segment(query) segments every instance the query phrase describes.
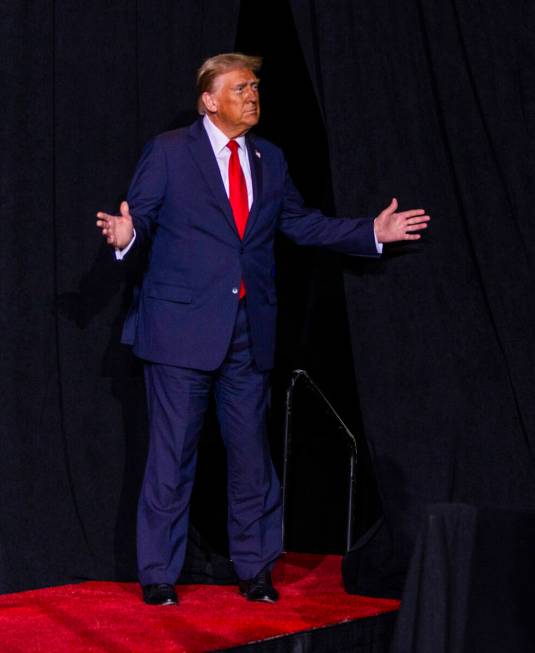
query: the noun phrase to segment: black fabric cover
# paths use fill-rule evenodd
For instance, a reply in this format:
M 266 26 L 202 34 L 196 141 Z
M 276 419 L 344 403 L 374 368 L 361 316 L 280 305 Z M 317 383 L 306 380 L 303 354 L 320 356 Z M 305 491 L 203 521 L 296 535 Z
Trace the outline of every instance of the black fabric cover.
M 271 653 L 388 653 L 397 616 L 397 612 L 389 612 L 377 616 L 354 620 L 306 631 L 301 631 L 293 634 L 256 641 L 246 645 L 223 649 L 213 653 Z
M 345 282 L 355 368 L 365 432 L 370 447 L 385 518 L 345 557 L 344 574 L 348 591 L 396 596 L 399 592 L 425 504 L 450 501 L 513 507 L 535 507 L 535 295 L 534 291 L 535 205 L 535 75 L 534 6 L 523 0 L 492 0 L 482 3 L 444 0 L 322 2 L 293 0 L 293 13 L 326 125 L 337 215 L 375 215 L 396 196 L 402 208 L 426 208 L 433 217 L 429 231 L 420 242 L 387 247 L 381 261 L 346 261 Z
M 427 509 L 417 541 L 405 585 L 391 653 L 471 653 L 475 651 L 531 653 L 535 642 L 535 622 L 533 618 L 533 604 L 535 581 L 535 511 L 516 511 L 503 509 L 483 508 L 460 504 L 437 504 Z
M 110 251 L 94 227 L 96 210 L 117 211 L 144 141 L 195 114 L 194 74 L 203 58 L 234 47 L 239 1 L 197 0 L 126 0 L 58 3 L 10 0 L 1 4 L 0 39 L 3 91 L 0 105 L 1 149 L 0 301 L 1 313 L 0 433 L 2 440 L 0 467 L 0 591 L 4 592 L 89 578 L 129 578 L 135 576 L 135 504 L 144 465 L 146 422 L 142 383 L 129 352 L 117 345 L 122 310 L 130 298 L 125 293 L 132 270 L 113 264 Z

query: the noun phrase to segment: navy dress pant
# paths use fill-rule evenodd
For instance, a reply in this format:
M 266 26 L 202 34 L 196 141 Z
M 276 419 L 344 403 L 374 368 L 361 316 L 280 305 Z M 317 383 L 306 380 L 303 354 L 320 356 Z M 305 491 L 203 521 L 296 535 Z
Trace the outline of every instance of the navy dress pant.
M 250 579 L 265 567 L 270 568 L 282 550 L 280 485 L 271 460 L 266 433 L 266 416 L 269 391 L 269 373 L 257 370 L 252 356 L 247 318 L 246 301 L 241 301 L 230 346 L 223 364 L 215 371 L 204 371 L 151 363 L 145 364 L 145 378 L 148 402 L 150 435 L 148 458 L 138 507 L 137 540 L 139 580 L 141 584 L 162 583 L 174 584 L 180 575 L 185 556 L 190 498 L 195 474 L 198 441 L 211 390 L 214 392 L 218 419 L 227 454 L 228 482 L 228 532 L 230 553 L 238 578 Z

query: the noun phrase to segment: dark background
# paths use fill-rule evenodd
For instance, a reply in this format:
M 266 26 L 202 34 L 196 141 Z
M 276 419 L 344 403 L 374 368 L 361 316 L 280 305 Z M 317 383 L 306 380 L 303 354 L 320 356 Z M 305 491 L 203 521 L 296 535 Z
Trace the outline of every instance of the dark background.
M 91 2 L 4 2 L 1 21 L 0 60 L 6 89 L 0 105 L 2 210 L 0 233 L 2 456 L 0 461 L 0 591 L 10 591 L 86 578 L 134 578 L 135 502 L 147 448 L 142 382 L 137 362 L 117 343 L 122 316 L 138 272 L 132 266 L 115 266 L 93 223 L 96 210 L 117 211 L 143 143 L 161 130 L 188 123 L 193 118 L 195 70 L 205 57 L 234 48 L 266 57 L 262 75 L 263 116 L 258 131 L 285 149 L 292 176 L 309 204 L 339 215 L 376 215 L 395 194 L 404 208 L 424 206 L 433 216 L 432 227 L 421 242 L 388 247 L 380 261 L 345 260 L 321 251 L 299 249 L 282 240 L 276 244 L 280 307 L 277 365 L 273 375 L 272 448 L 280 465 L 283 397 L 290 370 L 305 366 L 320 384 L 351 428 L 366 435 L 385 519 L 345 559 L 345 576 L 348 589 L 390 595 L 399 589 L 425 504 L 439 501 L 532 508 L 535 497 L 533 446 L 535 436 L 534 243 L 535 48 L 533 40 L 534 15 L 529 1 L 95 0 Z M 346 455 L 332 422 L 301 392 L 297 397 L 296 442 L 290 502 L 289 548 L 314 551 L 343 551 Z M 192 519 L 209 544 L 224 553 L 223 454 L 212 415 L 203 440 Z M 380 513 L 362 434 L 358 518 L 361 533 Z

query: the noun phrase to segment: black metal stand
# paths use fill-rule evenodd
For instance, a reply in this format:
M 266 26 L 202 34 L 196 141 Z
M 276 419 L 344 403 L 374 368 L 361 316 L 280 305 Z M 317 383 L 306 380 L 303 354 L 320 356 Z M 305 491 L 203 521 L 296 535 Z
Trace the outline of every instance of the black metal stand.
M 343 433 L 350 450 L 348 496 L 346 536 L 346 551 L 350 549 L 353 541 L 354 519 L 353 511 L 355 503 L 356 489 L 357 442 L 355 436 L 348 428 L 325 395 L 314 382 L 306 371 L 298 369 L 292 372 L 286 395 L 285 418 L 282 486 L 283 537 L 283 549 L 286 550 L 286 522 L 289 462 L 291 451 L 291 440 L 293 409 L 293 393 L 298 381 L 303 380 L 308 388 L 320 398 L 325 406 L 338 423 L 338 430 Z

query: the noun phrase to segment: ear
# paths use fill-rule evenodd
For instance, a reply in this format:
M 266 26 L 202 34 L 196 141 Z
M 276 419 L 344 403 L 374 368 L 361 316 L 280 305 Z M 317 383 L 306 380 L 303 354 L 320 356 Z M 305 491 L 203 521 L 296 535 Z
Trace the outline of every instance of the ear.
M 201 98 L 207 110 L 212 113 L 217 111 L 218 105 L 215 95 L 206 91 L 202 94 Z

